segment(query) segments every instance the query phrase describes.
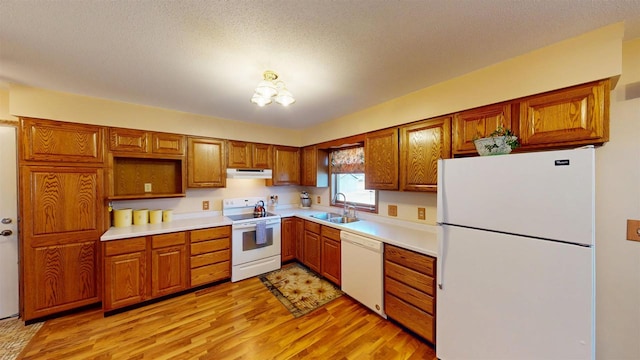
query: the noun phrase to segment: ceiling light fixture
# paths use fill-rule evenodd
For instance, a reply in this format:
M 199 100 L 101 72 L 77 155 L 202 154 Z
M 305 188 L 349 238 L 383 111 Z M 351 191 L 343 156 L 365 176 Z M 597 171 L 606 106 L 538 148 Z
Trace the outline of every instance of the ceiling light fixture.
M 284 82 L 278 80 L 278 76 L 274 71 L 268 70 L 263 73 L 263 80 L 259 82 L 258 86 L 256 87 L 255 92 L 251 99 L 251 102 L 261 107 L 272 103 L 272 100 L 275 99 L 275 102 L 283 106 L 287 106 L 295 102 L 295 99 L 285 86 Z

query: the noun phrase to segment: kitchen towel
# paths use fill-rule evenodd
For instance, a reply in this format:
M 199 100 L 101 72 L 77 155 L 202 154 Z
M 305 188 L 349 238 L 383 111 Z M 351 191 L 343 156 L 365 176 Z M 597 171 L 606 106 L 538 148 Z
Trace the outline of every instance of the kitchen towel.
M 258 245 L 262 245 L 266 244 L 267 239 L 266 238 L 266 221 L 258 221 L 256 225 L 256 244 Z

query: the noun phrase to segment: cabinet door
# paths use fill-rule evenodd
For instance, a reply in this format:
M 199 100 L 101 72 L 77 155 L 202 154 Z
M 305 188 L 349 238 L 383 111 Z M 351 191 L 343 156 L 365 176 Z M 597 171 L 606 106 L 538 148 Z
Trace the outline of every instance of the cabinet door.
M 328 186 L 328 174 L 329 170 L 328 167 L 329 155 L 326 150 L 318 149 L 317 146 L 309 146 L 302 149 L 301 174 L 301 185 L 305 186 L 326 187 Z
M 398 177 L 398 128 L 386 129 L 365 134 L 365 188 L 372 190 L 397 190 L 399 182 Z
M 149 143 L 150 141 L 148 132 L 140 130 L 117 128 L 109 128 L 109 148 L 111 151 L 135 153 L 149 153 Z
M 273 182 L 271 183 L 274 185 L 300 185 L 300 153 L 299 148 L 295 147 L 281 146 L 274 146 Z
M 29 161 L 52 162 L 93 163 L 104 163 L 104 128 L 97 126 L 78 124 L 31 118 L 21 118 L 21 126 L 20 130 L 22 147 L 22 160 Z
M 281 224 L 281 236 L 282 244 L 281 261 L 283 262 L 295 259 L 296 252 L 295 241 L 296 241 L 295 222 L 294 218 L 283 218 Z
M 304 235 L 303 254 L 304 258 L 303 263 L 316 272 L 321 274 L 321 240 L 320 235 L 310 231 L 306 230 Z
M 341 246 L 340 242 L 323 236 L 322 239 L 322 259 L 321 263 L 322 267 L 322 275 L 339 286 L 341 283 Z
M 252 167 L 255 168 L 270 169 L 272 166 L 272 154 L 273 152 L 272 145 L 266 144 L 256 144 L 258 143 L 252 145 Z
M 103 310 L 110 310 L 141 302 L 145 299 L 146 269 L 146 251 L 139 251 L 137 252 L 105 257 L 105 292 L 103 302 Z
M 228 163 L 228 167 L 233 168 L 249 168 L 252 166 L 251 161 L 251 144 L 247 142 L 235 141 L 227 141 L 228 150 L 227 148 L 228 154 L 227 159 Z
M 512 129 L 511 115 L 512 107 L 510 103 L 505 104 L 498 104 L 486 106 L 461 112 L 454 115 L 453 124 L 453 154 L 476 154 L 476 149 L 473 141 L 478 138 L 486 137 L 499 127 Z
M 23 281 L 23 302 L 24 306 L 22 317 L 25 321 L 99 302 L 100 298 L 97 263 L 97 238 L 84 241 L 77 241 L 59 245 L 28 246 L 23 249 L 22 277 Z
M 165 248 L 155 249 L 152 250 L 152 266 L 151 270 L 152 278 L 152 296 L 157 297 L 177 292 L 187 288 L 187 277 L 188 271 L 187 264 L 186 247 L 184 245 Z
M 437 191 L 437 160 L 441 158 L 451 158 L 450 140 L 451 136 L 451 117 L 441 117 L 400 127 L 400 190 L 411 191 Z
M 225 143 L 223 140 L 203 138 L 194 138 L 190 137 L 188 140 L 188 160 L 187 164 L 188 172 L 188 176 L 187 186 L 193 188 L 205 188 L 226 187 L 226 167 L 224 158 L 225 150 Z
M 304 246 L 304 237 L 305 233 L 304 224 L 304 220 L 299 218 L 295 218 L 295 258 L 302 262 L 304 261 L 304 256 L 303 252 Z
M 184 135 L 165 133 L 152 133 L 152 152 L 156 154 L 184 155 L 185 137 Z
M 589 144 L 598 144 L 608 141 L 609 133 L 609 108 L 610 86 L 609 80 L 581 85 L 523 99 L 520 103 L 519 134 L 522 148 L 532 148 Z

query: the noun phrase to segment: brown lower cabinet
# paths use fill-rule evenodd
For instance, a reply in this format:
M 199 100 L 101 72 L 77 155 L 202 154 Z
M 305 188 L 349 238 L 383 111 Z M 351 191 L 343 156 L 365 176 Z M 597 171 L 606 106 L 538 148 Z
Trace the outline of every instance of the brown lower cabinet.
M 341 253 L 340 230 L 326 226 L 322 226 L 321 231 L 321 237 L 322 243 L 321 254 L 322 258 L 321 265 L 321 275 L 323 276 L 337 285 L 341 285 Z
M 214 228 L 123 239 L 102 242 L 104 258 L 103 311 L 109 311 L 189 289 L 189 288 L 225 279 L 230 277 L 230 225 Z
M 317 273 L 321 273 L 321 238 L 320 231 L 321 225 L 311 221 L 305 220 L 304 227 L 305 231 L 303 241 L 303 254 L 302 263 Z
M 296 222 L 294 217 L 289 217 L 287 218 L 282 218 L 281 225 L 281 261 L 284 262 L 292 260 L 296 257 Z
M 436 259 L 432 257 L 389 245 L 385 244 L 384 266 L 385 278 L 384 288 L 385 292 L 385 312 L 388 316 L 423 338 L 434 344 L 436 339 L 435 328 L 435 311 L 436 305 L 435 282 L 435 269 Z
M 231 233 L 231 228 L 227 226 L 205 229 L 191 231 L 190 236 L 190 285 L 193 287 L 229 278 L 231 275 L 231 243 L 230 239 Z

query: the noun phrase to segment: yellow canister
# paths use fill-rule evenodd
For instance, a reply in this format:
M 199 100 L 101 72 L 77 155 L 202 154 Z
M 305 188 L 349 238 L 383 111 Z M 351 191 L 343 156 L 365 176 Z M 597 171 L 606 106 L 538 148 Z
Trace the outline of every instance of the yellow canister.
M 138 225 L 147 224 L 149 221 L 149 213 L 148 209 L 135 209 L 137 210 L 133 210 L 133 221 L 134 225 Z
M 162 218 L 163 222 L 171 222 L 172 220 L 172 215 L 173 211 L 171 210 L 163 210 L 162 214 Z
M 118 209 L 114 210 L 114 226 L 117 227 L 124 227 L 131 226 L 132 224 L 132 209 L 130 208 L 127 208 L 123 209 Z
M 154 209 L 156 210 L 150 210 L 149 213 L 149 222 L 152 224 L 157 224 L 162 222 L 163 212 L 163 211 L 159 209 Z

